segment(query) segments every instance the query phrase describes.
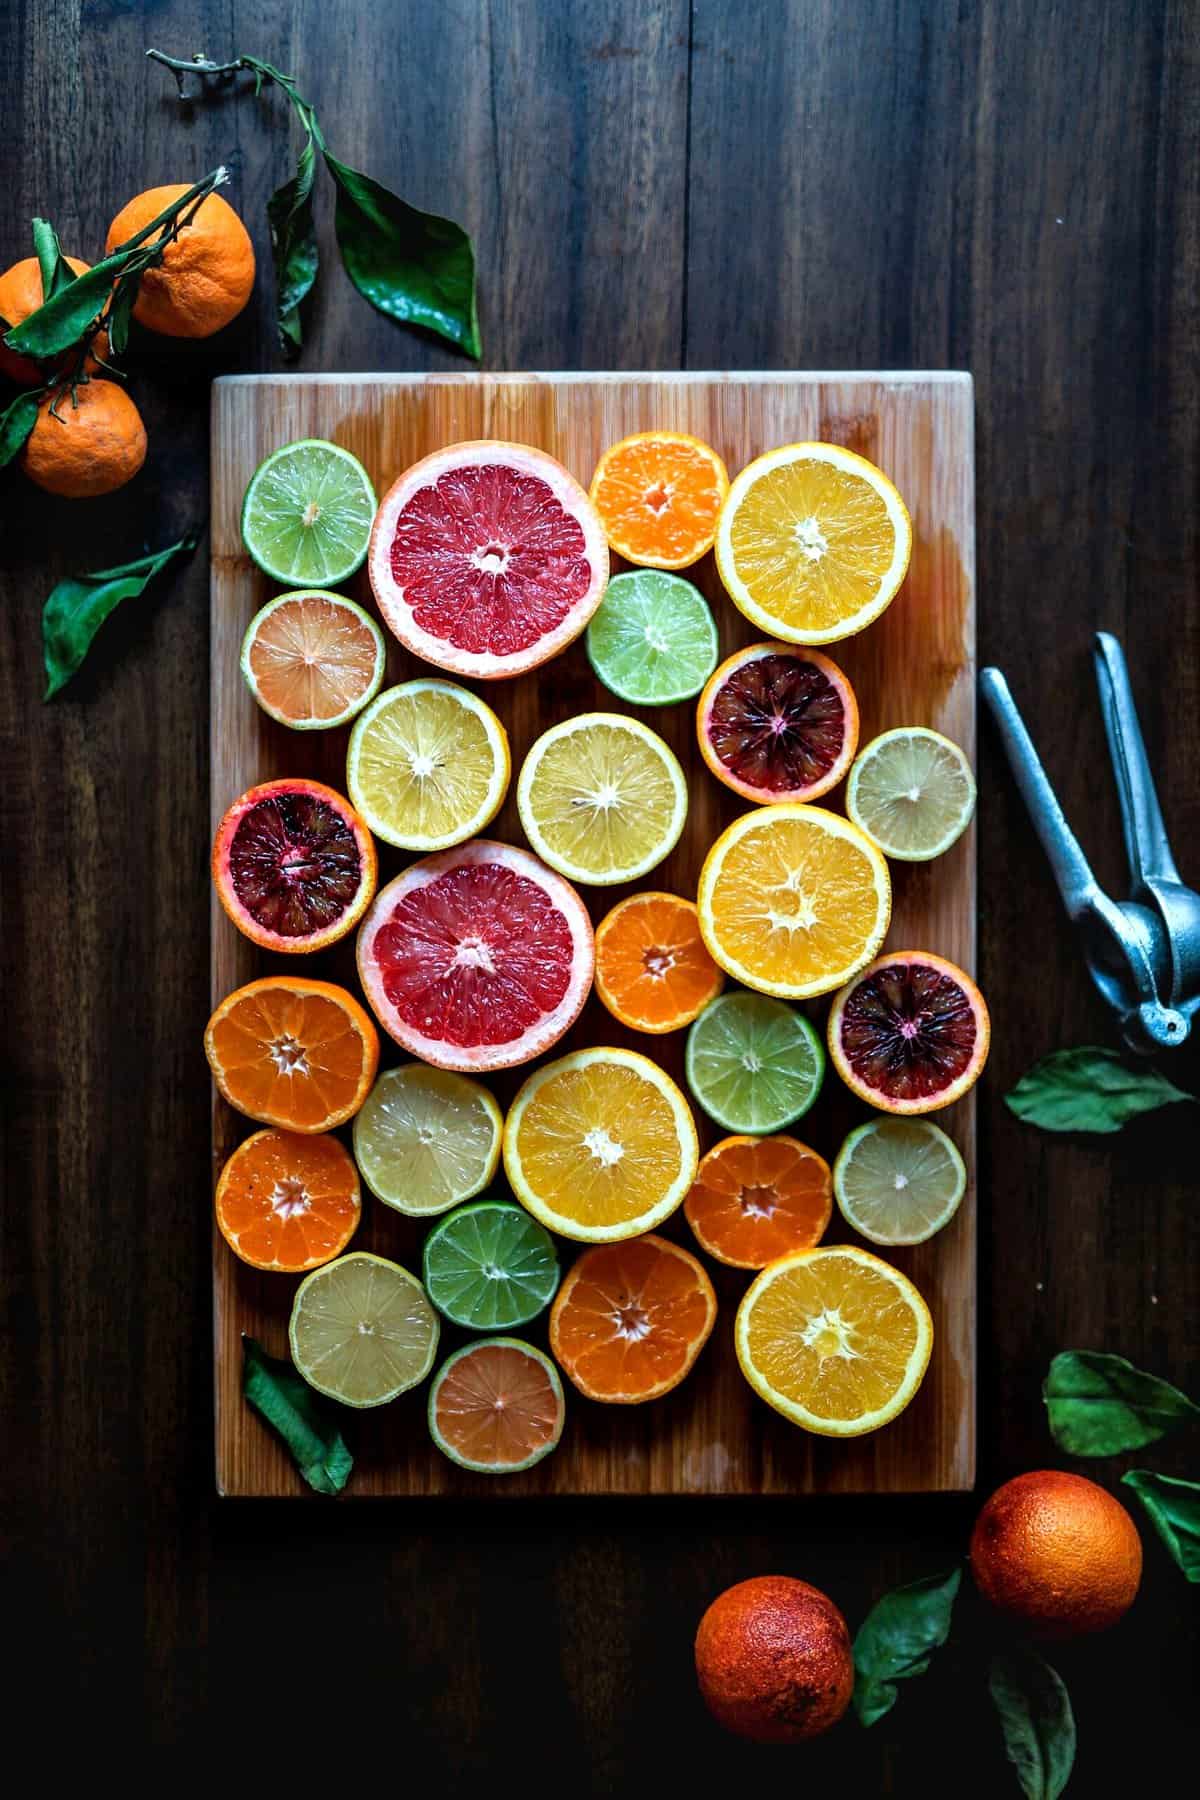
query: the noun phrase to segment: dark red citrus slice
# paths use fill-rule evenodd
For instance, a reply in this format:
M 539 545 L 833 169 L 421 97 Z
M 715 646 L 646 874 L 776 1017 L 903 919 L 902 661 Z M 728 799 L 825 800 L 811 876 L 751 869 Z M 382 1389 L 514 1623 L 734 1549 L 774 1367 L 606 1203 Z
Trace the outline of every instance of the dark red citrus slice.
M 990 1039 L 989 1015 L 982 996 L 972 978 L 948 960 L 924 951 L 893 952 L 876 960 L 837 994 L 830 1013 L 828 1035 L 830 1052 L 840 1075 L 857 1095 L 883 1111 L 900 1114 L 926 1113 L 945 1107 L 968 1092 L 986 1062 Z
M 418 462 L 395 482 L 379 506 L 367 555 L 371 584 L 384 619 L 407 649 L 443 668 L 480 679 L 516 675 L 544 661 L 582 633 L 603 595 L 610 565 L 603 527 L 585 491 L 556 459 L 528 446 L 496 441 L 455 444 Z
M 757 803 L 813 800 L 830 791 L 848 771 L 857 749 L 859 720 L 855 694 L 844 674 L 833 661 L 818 651 L 765 641 L 738 652 L 722 663 L 706 684 L 697 706 L 697 729 L 701 753 L 712 772 L 734 791 Z
M 286 953 L 311 952 L 328 946 L 347 934 L 362 916 L 376 891 L 377 861 L 373 839 L 362 820 L 342 795 L 321 783 L 300 777 L 257 785 L 234 802 L 219 823 L 212 852 L 212 876 L 223 907 L 240 931 L 262 947 Z
M 592 928 L 584 905 L 573 888 L 525 850 L 477 838 L 461 846 L 414 863 L 381 891 L 360 929 L 357 951 L 360 976 L 369 1002 L 383 1027 L 410 1052 L 437 1066 L 463 1071 L 507 1067 L 528 1061 L 554 1044 L 576 1019 L 591 986 L 594 960 Z

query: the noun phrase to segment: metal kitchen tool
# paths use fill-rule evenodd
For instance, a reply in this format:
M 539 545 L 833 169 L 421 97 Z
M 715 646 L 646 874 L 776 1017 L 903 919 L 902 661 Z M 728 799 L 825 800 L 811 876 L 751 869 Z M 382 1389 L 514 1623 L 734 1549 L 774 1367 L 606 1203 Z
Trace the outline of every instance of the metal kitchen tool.
M 1001 671 L 993 666 L 981 672 L 981 688 L 998 725 L 1015 778 L 1049 861 L 1068 914 L 1082 934 L 1085 959 L 1096 987 L 1118 1016 L 1125 1042 L 1146 1055 L 1185 1042 L 1200 1004 L 1200 894 L 1183 884 L 1172 856 L 1138 720 L 1124 654 L 1115 636 L 1097 633 L 1094 656 L 1101 706 L 1116 780 L 1132 888 L 1130 899 L 1115 902 L 1101 890 L 1060 806 Z

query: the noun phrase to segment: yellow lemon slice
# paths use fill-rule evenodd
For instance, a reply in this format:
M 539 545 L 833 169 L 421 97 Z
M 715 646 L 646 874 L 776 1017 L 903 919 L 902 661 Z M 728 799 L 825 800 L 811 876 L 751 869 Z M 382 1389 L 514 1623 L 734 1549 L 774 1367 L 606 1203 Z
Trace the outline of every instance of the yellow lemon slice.
M 662 739 L 640 721 L 620 715 L 596 712 L 562 722 L 539 737 L 528 752 L 518 780 L 517 797 L 522 824 L 533 850 L 548 864 L 571 881 L 606 886 L 638 879 L 662 861 L 676 845 L 687 817 L 687 786 L 680 763 Z
M 347 757 L 347 786 L 356 807 L 376 835 L 398 847 L 423 853 L 451 847 L 480 832 L 494 818 L 505 798 L 511 769 L 507 736 L 495 712 L 474 694 L 451 682 L 429 678 L 404 683 L 383 691 L 360 716 L 351 733 Z

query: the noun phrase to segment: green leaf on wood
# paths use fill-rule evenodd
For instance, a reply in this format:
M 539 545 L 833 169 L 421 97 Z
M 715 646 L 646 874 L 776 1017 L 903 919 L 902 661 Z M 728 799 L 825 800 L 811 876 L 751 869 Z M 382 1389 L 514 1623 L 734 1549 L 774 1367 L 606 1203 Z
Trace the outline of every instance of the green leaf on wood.
M 1095 1352 L 1064 1351 L 1053 1359 L 1042 1388 L 1051 1433 L 1059 1447 L 1075 1456 L 1110 1456 L 1136 1450 L 1159 1439 L 1177 1425 L 1200 1418 L 1200 1408 L 1169 1383 L 1137 1369 L 1123 1358 Z
M 1131 1065 L 1114 1052 L 1103 1047 L 1088 1046 L 1054 1052 L 1034 1065 L 1005 1097 L 1005 1103 L 1017 1117 L 1044 1130 L 1110 1133 L 1120 1130 L 1129 1119 L 1171 1103 L 1195 1100 L 1147 1065 Z
M 39 408 L 39 393 L 35 391 L 18 394 L 0 414 L 0 467 L 6 466 L 20 453 L 36 422 Z
M 889 1711 L 897 1699 L 896 1682 L 926 1673 L 932 1652 L 947 1642 L 953 1605 L 960 1584 L 962 1571 L 956 1569 L 948 1574 L 932 1576 L 885 1594 L 870 1611 L 856 1635 L 853 1648 L 855 1670 L 854 1707 L 862 1725 L 871 1726 Z
M 1134 1491 L 1171 1556 L 1190 1583 L 1200 1583 L 1200 1484 L 1143 1470 L 1131 1470 L 1121 1480 Z
M 1013 1765 L 1026 1800 L 1056 1800 L 1066 1788 L 1074 1764 L 1076 1744 L 1075 1724 L 1067 1690 L 1057 1672 L 1032 1652 L 1019 1652 L 996 1657 L 989 1671 L 989 1689 L 1001 1723 L 1007 1756 Z
M 57 234 L 49 221 L 36 217 L 32 221 L 33 239 L 41 276 L 43 300 L 49 299 L 72 283 L 76 278 L 63 256 Z
M 100 627 L 120 602 L 141 595 L 148 583 L 174 560 L 191 552 L 200 538 L 198 529 L 192 529 L 174 544 L 122 566 L 60 581 L 51 593 L 42 612 L 44 659 L 48 685 L 43 699 L 50 700 L 70 680 L 82 664 Z
M 319 1494 L 338 1494 L 344 1487 L 353 1467 L 353 1458 L 345 1445 L 332 1408 L 325 1404 L 289 1362 L 270 1357 L 253 1338 L 243 1336 L 243 1392 L 248 1402 L 282 1438 L 305 1481 Z
M 267 204 L 276 283 L 276 323 L 280 346 L 285 356 L 295 356 L 303 343 L 299 307 L 313 287 L 318 272 L 319 254 L 311 199 L 315 172 L 315 151 L 311 127 L 307 123 L 307 140 L 299 155 L 296 175 L 274 191 Z

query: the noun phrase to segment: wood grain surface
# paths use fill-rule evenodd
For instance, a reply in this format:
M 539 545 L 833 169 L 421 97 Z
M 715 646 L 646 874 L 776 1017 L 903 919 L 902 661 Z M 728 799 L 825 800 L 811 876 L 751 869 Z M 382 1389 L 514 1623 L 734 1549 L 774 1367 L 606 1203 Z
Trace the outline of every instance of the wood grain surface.
M 915 522 L 911 573 L 883 620 L 830 653 L 845 667 L 860 700 L 862 740 L 900 723 L 930 724 L 975 753 L 973 409 L 969 375 L 446 376 L 222 379 L 212 389 L 211 822 L 254 783 L 286 774 L 313 775 L 344 791 L 347 732 L 292 734 L 262 713 L 249 693 L 237 665 L 245 625 L 276 590 L 245 554 L 240 537 L 241 495 L 259 462 L 279 445 L 302 437 L 326 437 L 353 451 L 381 493 L 412 461 L 455 440 L 497 437 L 533 444 L 554 454 L 586 485 L 602 451 L 626 433 L 656 427 L 689 431 L 712 443 L 733 474 L 763 449 L 820 437 L 865 454 L 897 481 Z M 474 1494 L 492 1501 L 529 1495 L 837 1493 L 966 1490 L 975 1481 L 975 1095 L 948 1110 L 944 1118 L 968 1162 L 968 1196 L 952 1226 L 929 1243 L 891 1256 L 916 1282 L 935 1318 L 935 1346 L 929 1374 L 901 1420 L 851 1443 L 801 1433 L 753 1397 L 736 1364 L 733 1319 L 749 1277 L 713 1265 L 719 1320 L 697 1369 L 673 1395 L 639 1409 L 586 1402 L 568 1388 L 568 1428 L 556 1454 L 501 1483 L 457 1469 L 428 1440 L 422 1391 L 348 1422 L 358 1464 L 352 1491 L 359 1496 Z M 294 1279 L 248 1269 L 213 1235 L 217 1487 L 226 1495 L 302 1494 L 305 1487 L 278 1440 L 241 1400 L 241 1334 L 284 1356 Z M 975 970 L 975 829 L 934 865 L 894 865 L 890 946 L 931 949 Z M 615 699 L 592 675 L 582 642 L 528 676 L 479 686 L 507 729 L 514 759 L 514 787 L 488 835 L 525 843 L 515 803 L 515 770 L 539 733 L 558 720 L 594 710 L 639 711 Z M 706 770 L 695 745 L 694 704 L 640 712 L 668 741 L 688 775 L 689 815 L 683 838 L 648 884 L 693 897 L 702 861 L 720 829 L 748 809 Z M 594 997 L 555 1055 L 571 1048 L 616 1041 L 654 1056 L 683 1085 L 683 1032 L 658 1040 L 618 1027 Z M 291 959 L 268 958 L 238 933 L 214 898 L 211 1000 Z M 424 1228 L 370 1199 L 353 1244 L 419 1269 Z M 796 1130 L 832 1163 L 845 1131 L 869 1110 L 853 1106 L 831 1069 L 818 1104 Z M 714 606 L 724 654 L 762 637 L 724 595 L 710 554 L 689 572 Z M 233 1147 L 253 1127 L 214 1095 L 214 1182 Z M 359 989 L 350 946 L 305 961 L 305 968 Z M 390 641 L 389 682 L 428 670 Z M 596 924 L 624 890 L 583 890 Z M 489 1084 L 507 1105 L 527 1070 L 509 1072 Z M 381 883 L 411 860 L 381 844 Z M 721 1135 L 696 1109 L 705 1149 Z M 406 1059 L 384 1038 L 383 1067 Z M 682 1243 L 693 1243 L 679 1216 L 667 1227 Z M 827 1241 L 852 1238 L 836 1214 Z M 372 604 L 364 570 L 353 590 Z M 809 1009 L 822 1028 L 827 1005 Z

